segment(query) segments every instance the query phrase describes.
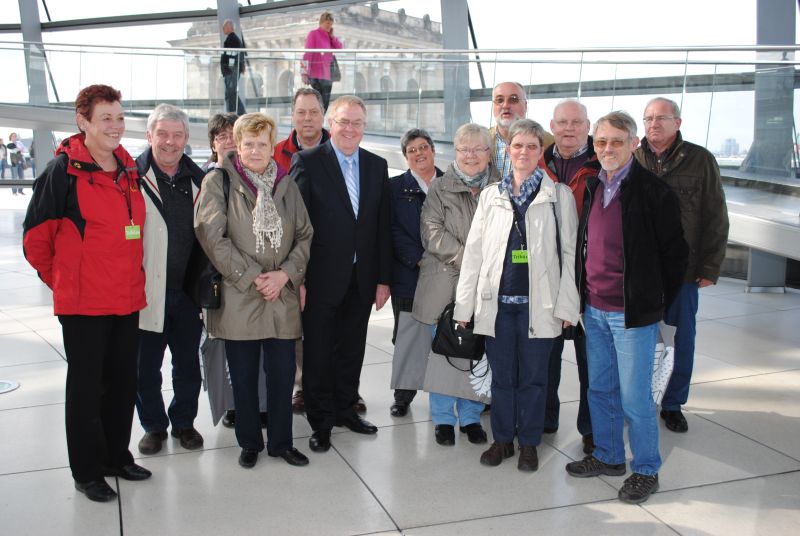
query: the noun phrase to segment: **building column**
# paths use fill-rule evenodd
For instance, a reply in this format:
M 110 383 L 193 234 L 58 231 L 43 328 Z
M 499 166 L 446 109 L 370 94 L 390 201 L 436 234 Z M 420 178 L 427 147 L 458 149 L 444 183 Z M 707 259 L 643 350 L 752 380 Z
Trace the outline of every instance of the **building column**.
M 447 61 L 444 66 L 445 137 L 451 140 L 458 126 L 469 122 L 471 117 L 470 105 L 469 64 L 466 56 L 462 54 L 452 54 L 444 56 Z M 468 39 L 468 9 L 467 0 L 441 0 L 441 7 L 443 42 L 443 49 L 465 50 L 469 48 Z
M 23 41 L 29 44 L 24 45 L 24 49 L 29 98 L 28 103 L 34 105 L 47 106 L 49 102 L 47 87 L 46 57 L 42 41 L 42 35 L 37 2 L 31 2 L 27 0 L 19 0 L 19 8 Z M 44 127 L 33 128 L 33 145 L 37 170 L 43 170 L 46 165 L 53 157 L 55 148 L 53 135 L 52 131 Z

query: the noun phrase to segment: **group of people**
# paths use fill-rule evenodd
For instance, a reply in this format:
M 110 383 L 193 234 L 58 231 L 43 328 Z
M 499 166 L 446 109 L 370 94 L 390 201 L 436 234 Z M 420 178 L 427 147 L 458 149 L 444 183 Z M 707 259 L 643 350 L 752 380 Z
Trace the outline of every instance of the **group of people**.
M 613 112 L 597 120 L 592 137 L 585 106 L 569 99 L 556 106 L 549 133 L 526 116 L 526 94 L 517 83 L 502 83 L 492 93 L 496 129 L 466 123 L 454 135 L 455 160 L 444 172 L 436 167 L 434 141 L 426 131 L 412 128 L 400 141 L 409 171 L 390 180 L 386 161 L 360 146 L 368 120 L 365 103 L 356 96 L 339 97 L 329 106 L 325 130 L 325 97 L 314 88 L 300 88 L 292 100 L 293 131 L 278 143 L 275 120 L 264 114 L 217 114 L 208 121 L 212 160 L 204 171 L 183 153 L 188 137 L 187 113 L 167 103 L 157 106 L 146 123 L 149 148 L 134 161 L 120 144 L 125 128 L 120 92 L 104 84 L 85 87 L 76 98 L 76 122 L 81 132 L 62 141 L 37 183 L 24 223 L 24 255 L 53 292 L 55 313 L 62 325 L 67 362 L 66 417 L 68 451 L 75 487 L 93 501 L 109 501 L 117 495 L 103 477 L 144 480 L 152 474 L 135 462 L 129 448 L 134 406 L 145 432 L 137 447 L 142 454 L 157 454 L 170 433 L 184 449 L 201 449 L 204 440 L 195 428 L 201 380 L 198 350 L 203 330 L 223 341 L 233 395 L 240 466 L 252 469 L 262 451 L 298 467 L 310 463 L 291 440 L 294 382 L 312 430 L 308 448 L 317 453 L 331 449 L 331 430 L 338 425 L 365 435 L 379 430 L 360 416 L 359 384 L 370 312 L 391 300 L 395 317 L 391 415 L 406 416 L 418 390 L 428 390 L 436 443 L 454 445 L 456 423 L 472 444 L 489 442 L 479 417 L 490 402 L 492 442 L 479 461 L 493 467 L 520 450 L 518 469 L 535 472 L 542 434 L 558 430 L 558 387 L 564 338 L 574 340 L 581 387 L 578 424 L 587 458 L 567 465 L 568 474 L 581 477 L 625 474 L 624 421 L 629 422 L 633 474 L 619 491 L 622 501 L 641 502 L 657 489 L 659 465 L 657 411 L 649 389 L 659 320 L 677 324 L 676 370 L 660 414 L 672 431 L 687 431 L 680 407 L 687 401 L 698 287 L 716 282 L 725 246 L 727 219 L 717 166 L 704 149 L 681 140 L 679 107 L 667 99 L 653 99 L 645 111 L 647 138 L 637 150 L 636 123 L 626 112 Z M 486 358 L 477 363 L 431 354 L 433 331 L 444 308 L 453 302 L 456 322 L 486 336 Z M 199 249 L 222 277 L 220 308 L 202 310 L 193 300 L 186 271 Z M 165 406 L 161 390 L 161 366 L 167 346 L 172 356 L 172 400 Z M 259 368 L 264 370 L 266 389 L 259 385 Z
M 565 339 L 573 341 L 580 385 L 577 424 L 586 458 L 567 464 L 566 471 L 576 477 L 626 474 L 623 426 L 629 424 L 632 472 L 618 493 L 622 502 L 641 503 L 658 489 L 659 453 L 658 414 L 651 388 L 659 321 L 676 326 L 674 370 L 659 412 L 668 430 L 680 433 L 689 429 L 681 408 L 687 401 L 693 363 L 698 289 L 716 283 L 725 253 L 728 229 L 727 210 L 716 160 L 706 149 L 682 140 L 680 109 L 675 102 L 661 97 L 651 100 L 644 109 L 645 138 L 639 141 L 636 122 L 627 112 L 613 111 L 591 125 L 584 104 L 567 98 L 555 107 L 549 133 L 527 116 L 527 97 L 521 84 L 505 81 L 494 88 L 492 98 L 495 127 L 490 130 L 472 123 L 459 128 L 454 137 L 455 160 L 444 174 L 434 165 L 434 144 L 427 132 L 412 128 L 400 142 L 410 170 L 390 181 L 394 257 L 392 295 L 395 317 L 391 415 L 404 416 L 418 390 L 428 391 L 436 443 L 454 445 L 456 422 L 472 443 L 488 442 L 479 420 L 485 402 L 491 402 L 492 443 L 479 460 L 492 467 L 515 455 L 514 438 L 519 446 L 518 469 L 535 472 L 542 434 L 556 433 L 559 427 L 561 362 Z M 481 364 L 431 352 L 432 334 L 445 306 L 452 302 L 458 327 L 486 336 L 486 358 L 491 379 L 490 398 L 486 395 Z
M 24 171 L 27 167 L 25 156 L 26 147 L 18 137 L 16 131 L 9 134 L 9 143 L 5 144 L 2 138 L 0 138 L 0 179 L 6 179 L 6 169 L 10 170 L 10 178 L 20 180 L 24 179 Z M 23 187 L 12 187 L 12 192 L 14 196 L 19 195 L 25 195 Z M 34 156 L 31 148 L 31 163 Z

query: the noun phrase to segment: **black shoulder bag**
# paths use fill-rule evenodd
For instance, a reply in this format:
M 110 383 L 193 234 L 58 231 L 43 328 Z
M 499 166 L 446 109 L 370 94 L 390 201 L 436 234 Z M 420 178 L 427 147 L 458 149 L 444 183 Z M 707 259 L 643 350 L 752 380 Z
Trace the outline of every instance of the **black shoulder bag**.
M 459 326 L 453 319 L 455 303 L 451 303 L 446 306 L 439 319 L 432 345 L 432 352 L 445 356 L 451 366 L 464 372 L 470 371 L 474 373 L 475 364 L 482 359 L 485 351 L 485 336 L 473 333 L 474 324 L 471 320 L 466 327 Z M 462 369 L 453 364 L 452 357 L 470 360 L 470 369 Z
M 195 240 L 190 256 L 184 280 L 184 290 L 198 307 L 206 309 L 218 309 L 221 305 L 222 276 L 209 259 L 197 240 Z M 223 189 L 227 211 L 230 187 L 230 178 L 226 170 L 219 168 L 223 175 Z

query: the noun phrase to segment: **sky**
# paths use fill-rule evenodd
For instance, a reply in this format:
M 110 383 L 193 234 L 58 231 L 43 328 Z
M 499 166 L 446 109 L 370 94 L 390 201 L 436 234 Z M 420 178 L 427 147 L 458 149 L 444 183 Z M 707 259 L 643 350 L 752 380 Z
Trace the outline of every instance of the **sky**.
M 527 2 L 519 0 L 468 0 L 479 49 L 496 49 L 618 47 L 750 45 L 755 43 L 756 0 L 671 0 L 668 7 L 651 1 L 625 2 L 623 11 L 615 3 L 590 0 L 559 0 L 555 2 Z M 752 95 L 719 92 L 713 96 L 707 94 L 669 95 L 684 105 L 684 133 L 703 145 L 708 139 L 710 149 L 717 149 L 724 138 L 733 137 L 746 147 L 752 139 Z M 489 60 L 483 65 L 488 87 L 508 78 L 529 84 L 583 80 L 683 74 L 683 66 L 645 67 L 636 65 L 616 67 L 605 65 L 587 67 L 582 71 L 575 67 L 518 64 L 494 65 Z M 128 3 L 91 0 L 47 0 L 51 16 L 56 20 L 128 14 L 138 12 L 163 12 L 216 6 L 215 0 L 140 0 Z M 144 32 L 141 28 L 118 28 L 87 31 L 52 32 L 44 37 L 48 43 L 85 43 L 130 46 L 167 46 L 166 40 L 185 36 L 189 23 L 157 26 Z M 591 119 L 616 108 L 626 109 L 637 118 L 649 97 L 584 98 Z M 427 13 L 435 21 L 441 21 L 440 2 L 428 0 L 400 0 L 382 3 L 380 8 L 395 11 L 403 7 L 409 15 L 420 17 Z M 139 63 L 143 70 L 174 74 L 182 69 L 180 62 L 142 58 Z M 529 116 L 547 124 L 556 101 L 533 99 L 529 105 Z M 9 79 L 0 90 L 0 101 L 12 99 L 3 95 L 27 95 L 24 77 Z M 0 23 L 18 23 L 18 0 L 0 0 Z M 95 61 L 105 69 L 129 69 L 124 58 L 116 63 L 105 54 L 93 59 L 84 54 L 84 63 Z M 489 103 L 475 103 L 471 110 L 474 122 L 491 123 Z M 0 63 L 22 66 L 20 54 L 0 45 Z M 648 54 L 650 59 L 684 58 L 674 54 Z M 67 69 L 58 74 L 61 80 L 81 75 Z M 473 88 L 481 86 L 474 67 L 470 81 Z M 0 34 L 0 40 L 19 40 L 20 36 Z M 694 72 L 713 72 L 713 67 L 693 67 Z M 85 80 L 72 80 L 70 86 L 81 87 Z M 39 3 L 42 20 L 47 19 Z M 5 72 L 20 72 L 12 67 Z M 553 58 L 539 54 L 538 59 Z M 666 12 L 674 16 L 656 16 Z

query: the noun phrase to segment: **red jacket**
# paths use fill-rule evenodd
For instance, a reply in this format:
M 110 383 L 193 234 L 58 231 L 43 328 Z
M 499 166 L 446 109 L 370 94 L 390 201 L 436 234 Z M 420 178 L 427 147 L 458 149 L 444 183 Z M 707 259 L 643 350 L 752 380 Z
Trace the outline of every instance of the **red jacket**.
M 273 159 L 286 170 L 291 169 L 291 162 L 293 155 L 302 149 L 298 146 L 296 130 L 293 129 L 288 137 L 277 144 L 274 150 Z M 329 134 L 326 129 L 323 128 L 321 138 L 319 144 L 325 143 L 329 138 Z
M 135 163 L 125 149 L 120 146 L 114 151 L 121 172 L 115 182 L 96 165 L 84 143 L 84 134 L 76 134 L 63 141 L 56 151 L 56 157 L 35 182 L 33 194 L 23 225 L 23 245 L 25 258 L 37 271 L 42 281 L 52 289 L 55 315 L 127 315 L 145 308 L 142 234 L 145 221 L 145 203 L 138 185 L 139 177 Z M 126 229 L 133 224 L 139 226 L 140 238 L 126 237 Z
M 589 135 L 588 142 L 589 158 L 578 170 L 570 181 L 566 183 L 573 192 L 575 199 L 579 222 L 581 218 L 584 204 L 584 197 L 587 179 L 591 177 L 597 177 L 601 167 L 593 148 L 593 139 Z M 555 144 L 551 144 L 544 152 L 540 163 L 548 170 L 550 177 L 559 182 L 553 161 Z

